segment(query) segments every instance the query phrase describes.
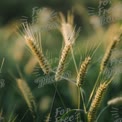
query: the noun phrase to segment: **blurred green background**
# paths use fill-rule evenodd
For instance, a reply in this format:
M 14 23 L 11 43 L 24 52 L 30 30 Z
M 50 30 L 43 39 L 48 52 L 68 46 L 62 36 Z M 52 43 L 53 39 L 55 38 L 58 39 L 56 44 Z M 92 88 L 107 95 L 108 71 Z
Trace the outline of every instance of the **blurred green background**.
M 114 1 L 115 0 L 102 0 L 105 2 L 100 7 L 100 0 L 49 0 L 32 0 L 34 1 L 24 0 L 1 0 L 0 3 L 0 61 L 1 65 L 0 82 L 0 108 L 1 112 L 0 117 L 3 122 L 33 122 L 33 119 L 31 113 L 28 109 L 27 105 L 17 85 L 15 78 L 19 78 L 23 77 L 27 83 L 31 90 L 35 98 L 38 111 L 38 118 L 37 122 L 46 122 L 46 119 L 50 112 L 50 122 L 55 122 L 56 110 L 61 107 L 62 113 L 57 115 L 62 115 L 63 111 L 68 108 L 73 109 L 77 108 L 78 97 L 77 88 L 74 84 L 75 83 L 64 80 L 57 83 L 57 87 L 59 94 L 57 92 L 54 100 L 55 89 L 54 85 L 46 83 L 50 78 L 54 77 L 54 73 L 49 76 L 45 76 L 42 71 L 39 67 L 36 60 L 32 54 L 28 50 L 20 30 L 18 29 L 21 25 L 24 20 L 22 19 L 26 19 L 31 23 L 34 10 L 39 10 L 39 7 L 42 11 L 44 13 L 38 16 L 39 20 L 43 19 L 43 15 L 50 14 L 50 11 L 55 14 L 49 17 L 57 17 L 59 12 L 63 12 L 66 17 L 68 11 L 72 11 L 74 15 L 74 22 L 77 30 L 80 26 L 80 32 L 76 42 L 73 48 L 77 66 L 79 67 L 81 62 L 88 54 L 93 52 L 102 41 L 102 43 L 96 51 L 86 76 L 84 86 L 83 85 L 85 99 L 87 104 L 88 98 L 93 87 L 93 85 L 98 75 L 100 62 L 104 54 L 106 48 L 110 41 L 120 30 L 121 25 L 122 21 L 122 2 L 118 0 Z M 46 57 L 54 69 L 57 67 L 62 47 L 63 38 L 59 30 L 59 22 L 56 20 L 45 23 L 41 23 L 43 20 L 39 23 L 34 25 L 36 28 L 42 32 L 42 48 Z M 122 47 L 122 41 L 118 46 L 113 55 L 113 60 L 117 59 L 118 63 L 113 66 L 115 72 L 118 72 L 113 82 L 110 86 L 104 98 L 101 106 L 99 111 L 103 109 L 107 105 L 107 101 L 115 97 L 121 96 L 122 88 L 122 53 L 121 55 Z M 75 80 L 76 76 L 76 71 L 73 62 L 71 53 L 68 58 L 67 64 L 65 72 L 66 77 Z M 112 114 L 113 107 L 120 108 L 120 106 L 111 106 L 103 113 L 98 122 L 113 122 L 117 120 Z M 39 82 L 43 82 L 46 84 L 42 87 L 39 85 L 37 78 L 44 79 Z M 122 118 L 122 114 L 119 113 L 119 118 Z M 102 14 L 99 13 L 102 7 Z M 76 122 L 76 118 L 75 120 L 70 122 Z M 108 9 L 111 12 L 107 12 Z

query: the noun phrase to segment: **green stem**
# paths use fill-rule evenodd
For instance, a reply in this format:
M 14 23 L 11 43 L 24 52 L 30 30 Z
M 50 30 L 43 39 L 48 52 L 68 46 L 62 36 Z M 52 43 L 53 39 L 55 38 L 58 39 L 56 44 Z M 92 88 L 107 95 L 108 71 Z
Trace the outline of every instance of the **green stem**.
M 58 95 L 60 99 L 62 104 L 63 104 L 64 108 L 66 108 L 66 107 L 60 94 L 57 88 L 57 84 L 53 83 L 55 84 L 53 84 Z
M 102 111 L 100 113 L 96 119 L 96 121 L 94 122 L 98 122 L 99 119 L 105 110 L 108 110 L 106 109 L 110 106 L 105 106 L 107 107 L 104 107 Z
M 82 88 L 80 87 L 79 86 L 80 90 L 81 96 L 83 104 L 83 108 L 86 115 L 87 112 L 85 102 L 82 91 Z
M 77 75 L 78 74 L 78 70 L 76 62 L 74 55 L 73 48 L 71 46 L 71 52 L 73 60 L 75 67 Z
M 78 111 L 80 108 L 80 90 L 79 86 L 77 90 L 78 92 Z M 77 122 L 79 122 L 79 117 L 77 117 Z
M 101 75 L 101 71 L 98 76 L 94 86 L 89 98 L 87 105 L 87 107 L 88 107 L 91 100 L 93 96 L 97 86 Z

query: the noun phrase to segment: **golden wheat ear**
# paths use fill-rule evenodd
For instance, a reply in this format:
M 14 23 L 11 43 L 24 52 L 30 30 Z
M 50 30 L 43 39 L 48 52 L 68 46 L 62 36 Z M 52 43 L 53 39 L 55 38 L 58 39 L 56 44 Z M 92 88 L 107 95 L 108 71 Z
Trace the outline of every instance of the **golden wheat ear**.
M 120 42 L 120 41 L 122 37 L 122 33 L 119 33 L 118 38 L 117 36 L 115 37 L 114 38 L 110 45 L 108 47 L 102 60 L 100 67 L 100 72 L 102 72 L 105 68 L 112 54 L 113 49 L 115 48 L 118 42 Z
M 77 31 L 77 33 L 75 33 L 75 28 L 73 26 L 73 16 L 68 15 L 68 17 L 67 22 L 63 14 L 61 13 L 60 12 L 61 21 L 61 25 L 60 30 L 64 39 L 65 44 L 61 54 L 61 58 L 60 58 L 58 66 L 56 71 L 55 78 L 56 81 L 60 80 L 63 73 L 67 57 L 69 53 L 71 48 L 72 48 L 72 46 L 74 43 L 78 35 L 80 30 Z
M 83 84 L 86 73 L 86 72 L 88 68 L 89 62 L 90 64 L 91 58 L 90 57 L 86 57 L 84 61 L 83 61 L 81 65 L 77 76 L 76 81 L 77 86 L 81 86 Z
M 106 91 L 106 89 L 107 89 L 109 84 L 111 83 L 112 79 L 108 82 L 107 81 L 101 84 L 100 85 L 97 90 L 93 100 L 92 101 L 90 107 L 88 111 L 88 122 L 94 122 L 96 119 L 96 115 L 100 105 L 103 97 Z
M 35 100 L 33 95 L 32 94 L 32 93 L 29 87 L 26 82 L 27 81 L 25 81 L 22 79 L 18 79 L 16 80 L 19 90 L 21 91 L 22 95 L 24 98 L 28 106 L 28 107 L 30 110 L 34 118 L 35 118 L 36 112 L 36 108 L 37 110 Z
M 60 80 L 63 73 L 66 61 L 67 57 L 71 47 L 70 43 L 69 45 L 65 45 L 65 46 L 62 52 L 61 57 L 59 61 L 59 62 L 55 75 L 55 79 L 56 81 Z
M 42 50 L 39 46 L 38 42 L 40 41 L 38 40 L 41 40 L 40 36 L 37 38 L 35 37 L 30 26 L 29 28 L 29 25 L 24 25 L 25 35 L 25 39 L 28 46 L 31 50 L 33 54 L 36 58 L 41 68 L 45 74 L 49 74 L 49 73 L 51 69 L 50 70 L 50 66 L 42 51 Z

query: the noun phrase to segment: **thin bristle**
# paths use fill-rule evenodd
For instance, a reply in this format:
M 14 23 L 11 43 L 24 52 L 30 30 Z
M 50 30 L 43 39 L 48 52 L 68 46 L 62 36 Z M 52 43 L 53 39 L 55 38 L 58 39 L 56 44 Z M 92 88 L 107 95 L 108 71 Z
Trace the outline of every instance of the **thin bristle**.
M 74 22 L 74 17 L 72 13 L 70 12 L 68 12 L 67 20 L 72 26 Z
M 36 57 L 38 60 L 38 62 L 44 73 L 47 74 L 50 72 L 50 67 L 45 57 L 44 56 L 44 55 L 41 50 L 36 46 L 38 45 L 35 45 L 32 39 L 33 38 L 26 38 L 27 45 L 28 45 L 32 52 Z
M 73 26 L 73 15 L 72 14 L 68 14 L 67 19 L 67 21 L 65 18 L 63 14 L 61 13 L 60 12 L 61 21 L 62 19 L 61 24 L 61 28 L 60 29 L 64 39 L 65 44 L 70 44 L 68 43 L 73 44 L 74 43 L 77 37 L 77 35 L 79 32 L 79 30 L 78 30 L 76 35 L 74 24 Z
M 34 96 L 33 96 L 29 87 L 25 81 L 21 79 L 17 79 L 16 82 L 17 80 L 18 87 L 20 90 L 29 108 L 33 115 L 34 114 L 36 113 L 36 104 L 34 98 Z
M 101 63 L 100 68 L 100 72 L 102 72 L 105 68 L 112 54 L 113 49 L 115 48 L 119 40 L 116 38 L 115 38 L 110 45 L 106 51 Z
M 92 102 L 88 112 L 88 122 L 94 122 L 96 118 L 97 110 L 98 110 L 100 105 L 105 92 L 107 88 L 108 84 L 104 82 L 105 83 L 100 84 L 100 86 L 99 86 L 97 91 L 96 92 L 95 96 Z
M 83 84 L 86 73 L 88 66 L 89 62 L 90 64 L 91 59 L 92 58 L 89 57 L 85 58 L 85 59 L 82 63 L 79 70 L 76 81 L 77 86 L 81 86 Z
M 61 57 L 59 61 L 59 63 L 56 71 L 55 78 L 56 81 L 60 80 L 61 77 L 63 73 L 65 65 L 66 60 L 71 47 L 70 43 L 69 45 L 65 45 L 65 46 L 62 52 Z
M 62 28 L 61 29 L 62 33 L 65 43 L 65 44 L 69 42 L 69 38 L 70 38 L 72 34 L 74 34 L 73 31 L 73 30 L 72 26 L 68 23 L 62 23 Z M 73 36 L 74 36 L 74 35 L 73 35 Z

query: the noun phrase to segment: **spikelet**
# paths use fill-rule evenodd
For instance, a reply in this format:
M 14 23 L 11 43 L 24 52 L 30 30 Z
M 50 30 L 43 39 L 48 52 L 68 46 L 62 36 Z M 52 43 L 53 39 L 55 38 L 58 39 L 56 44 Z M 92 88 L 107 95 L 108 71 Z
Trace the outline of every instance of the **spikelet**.
M 91 59 L 90 57 L 86 57 L 84 61 L 82 63 L 79 70 L 76 81 L 77 86 L 81 86 L 83 84 L 85 75 L 86 73 L 87 67 L 88 69 L 88 64 L 90 63 Z
M 56 71 L 55 78 L 56 81 L 60 80 L 61 77 L 64 70 L 66 60 L 71 47 L 71 46 L 72 45 L 69 44 L 65 45 L 65 46 L 62 52 L 61 57 L 59 61 L 59 63 Z
M 17 79 L 16 81 L 18 85 L 18 87 L 20 90 L 29 108 L 33 116 L 34 117 L 35 117 L 36 111 L 36 104 L 34 98 L 34 96 L 33 96 L 29 87 L 25 81 L 21 79 Z
M 25 39 L 27 44 L 31 50 L 33 54 L 34 54 L 37 59 L 40 66 L 44 73 L 47 74 L 50 72 L 50 67 L 47 60 L 46 59 L 42 51 L 39 46 L 36 42 L 37 41 L 33 34 L 32 35 L 31 28 L 30 30 L 28 25 L 26 26 L 24 26 L 24 28 L 26 32 Z
M 121 104 L 122 106 L 122 97 L 118 97 L 116 98 L 115 98 L 111 100 L 109 100 L 107 104 L 110 106 L 115 105 L 120 105 Z
M 100 72 L 102 72 L 105 68 L 112 54 L 113 49 L 114 49 L 119 41 L 120 41 L 118 37 L 117 39 L 116 36 L 113 41 L 112 41 L 110 45 L 106 51 L 101 63 L 100 68 Z
M 103 97 L 108 85 L 105 81 L 104 83 L 100 84 L 100 85 L 97 90 L 94 98 L 90 106 L 88 113 L 88 122 L 94 122 L 96 118 L 97 111 L 99 107 L 99 106 L 101 103 Z

